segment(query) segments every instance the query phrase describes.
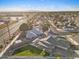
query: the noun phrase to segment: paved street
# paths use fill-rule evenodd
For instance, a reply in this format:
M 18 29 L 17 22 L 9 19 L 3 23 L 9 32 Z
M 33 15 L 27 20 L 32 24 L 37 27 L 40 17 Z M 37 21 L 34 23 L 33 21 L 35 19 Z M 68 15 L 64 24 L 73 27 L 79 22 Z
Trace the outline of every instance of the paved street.
M 22 23 L 26 22 L 27 19 L 31 19 L 35 14 L 32 15 L 28 17 L 24 17 L 26 16 L 22 17 L 25 19 L 19 19 L 19 22 L 13 23 L 15 24 L 9 25 L 10 36 L 11 35 L 12 37 L 14 32 L 15 33 L 19 28 Z M 2 39 L 7 40 L 9 39 L 9 35 L 7 27 L 4 27 L 6 28 L 0 29 L 0 42 L 3 43 L 2 41 L 4 40 Z M 28 13 L 27 15 L 29 15 Z
M 23 22 L 23 20 L 20 20 L 20 21 L 14 24 L 9 26 L 10 34 L 10 35 L 14 35 L 12 34 L 14 33 L 18 30 L 16 29 L 19 29 L 19 27 Z M 8 40 L 9 38 L 9 34 L 7 28 L 6 27 L 0 30 L 0 41 L 4 39 L 4 40 Z

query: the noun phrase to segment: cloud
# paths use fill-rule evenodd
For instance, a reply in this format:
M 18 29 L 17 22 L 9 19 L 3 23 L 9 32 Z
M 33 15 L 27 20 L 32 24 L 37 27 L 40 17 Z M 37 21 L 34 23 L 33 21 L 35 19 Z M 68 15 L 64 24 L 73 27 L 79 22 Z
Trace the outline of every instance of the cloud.
M 77 7 L 66 6 L 68 5 L 65 6 L 65 5 L 62 7 L 55 6 L 47 7 L 31 7 L 33 6 L 25 7 L 10 7 L 0 8 L 0 12 L 3 11 L 79 11 L 79 8 Z

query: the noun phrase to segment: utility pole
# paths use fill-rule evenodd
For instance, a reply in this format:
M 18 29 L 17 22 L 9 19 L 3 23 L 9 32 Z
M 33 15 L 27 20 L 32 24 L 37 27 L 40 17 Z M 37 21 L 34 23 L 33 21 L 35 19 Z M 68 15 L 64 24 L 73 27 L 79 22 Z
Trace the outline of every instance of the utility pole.
M 7 26 L 8 33 L 9 35 L 9 40 L 11 38 L 9 26 L 9 21 L 6 21 L 5 23 Z
M 11 37 L 9 27 L 9 23 L 8 25 L 9 21 L 7 21 L 1 20 L 0 22 L 4 22 L 4 24 L 6 24 L 8 32 L 9 38 L 10 40 Z M 3 36 L 3 42 L 6 48 L 6 42 Z

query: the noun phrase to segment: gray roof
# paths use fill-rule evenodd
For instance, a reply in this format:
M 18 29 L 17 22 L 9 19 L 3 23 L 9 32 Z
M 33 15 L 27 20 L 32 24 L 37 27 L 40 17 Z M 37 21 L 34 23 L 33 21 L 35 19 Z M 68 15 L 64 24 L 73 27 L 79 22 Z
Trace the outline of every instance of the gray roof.
M 37 28 L 33 28 L 31 31 L 35 33 L 36 35 L 40 35 L 44 33 L 39 29 Z
M 51 36 L 47 41 L 53 44 L 54 45 L 63 47 L 68 48 L 70 47 L 69 42 L 64 39 L 66 38 L 57 37 L 59 38 L 54 38 Z
M 34 33 L 30 31 L 27 31 L 26 35 L 26 39 L 27 38 L 33 39 L 31 38 L 36 37 L 38 36 Z
M 43 34 L 43 32 L 37 28 L 33 28 L 33 29 L 26 32 L 26 37 L 31 39 L 31 38 L 35 37 L 39 37 L 38 36 Z

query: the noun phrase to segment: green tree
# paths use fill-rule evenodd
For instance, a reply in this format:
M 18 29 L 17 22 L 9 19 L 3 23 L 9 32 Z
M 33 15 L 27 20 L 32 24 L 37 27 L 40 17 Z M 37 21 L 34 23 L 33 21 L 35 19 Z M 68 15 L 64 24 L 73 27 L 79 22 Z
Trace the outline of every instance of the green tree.
M 44 56 L 46 54 L 45 51 L 46 50 L 41 50 L 43 51 L 39 54 L 42 56 Z
M 4 45 L 0 45 L 0 52 L 2 50 L 3 46 Z
M 26 31 L 28 29 L 27 24 L 23 23 L 20 27 L 20 29 L 19 27 L 20 31 Z
M 25 38 L 26 36 L 26 31 L 33 29 L 32 28 L 32 23 L 29 19 L 29 21 L 26 22 L 28 23 L 24 23 L 19 27 L 20 31 L 23 31 L 24 35 Z
M 33 20 L 27 20 L 27 24 L 26 22 L 27 26 L 28 29 L 27 30 L 33 29 L 32 28 L 33 24 Z

